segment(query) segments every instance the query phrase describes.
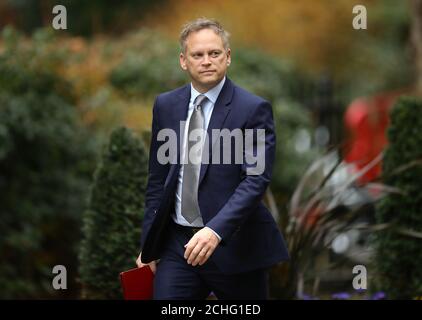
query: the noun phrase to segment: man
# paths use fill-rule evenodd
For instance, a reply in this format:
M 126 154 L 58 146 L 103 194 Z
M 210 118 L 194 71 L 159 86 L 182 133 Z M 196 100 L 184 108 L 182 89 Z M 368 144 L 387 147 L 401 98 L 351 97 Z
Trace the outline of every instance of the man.
M 154 299 L 205 299 L 212 290 L 219 299 L 266 299 L 268 295 L 268 267 L 288 258 L 288 253 L 283 239 L 272 216 L 261 200 L 270 181 L 275 151 L 275 138 L 272 109 L 268 102 L 242 89 L 229 80 L 226 75 L 227 69 L 231 62 L 231 52 L 228 41 L 228 34 L 217 21 L 201 18 L 185 25 L 180 36 L 181 49 L 180 66 L 191 77 L 191 84 L 160 95 L 156 99 L 153 110 L 152 133 L 143 232 L 141 242 L 142 250 L 137 260 L 138 268 L 148 264 L 155 274 L 154 285 Z M 213 156 L 217 151 L 239 153 L 239 148 L 233 145 L 233 141 L 221 146 L 211 134 L 217 129 L 242 132 L 264 130 L 263 150 L 259 150 L 259 138 L 246 139 L 240 151 L 243 163 L 214 161 Z M 165 143 L 160 135 L 161 129 L 173 129 L 177 134 L 177 162 L 160 164 L 160 149 Z M 254 173 L 246 158 L 257 153 L 260 159 L 264 159 L 263 171 L 258 174 Z M 194 152 L 192 134 L 197 129 L 206 130 L 207 138 L 199 136 L 199 151 Z M 208 160 L 198 164 L 195 156 L 208 153 Z M 246 140 L 253 143 L 248 150 Z

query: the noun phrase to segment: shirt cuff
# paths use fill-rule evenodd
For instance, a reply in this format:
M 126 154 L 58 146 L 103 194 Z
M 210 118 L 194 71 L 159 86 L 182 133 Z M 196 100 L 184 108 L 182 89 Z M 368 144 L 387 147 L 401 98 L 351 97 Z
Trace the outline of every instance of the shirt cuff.
M 219 241 L 221 241 L 222 238 L 221 238 L 219 234 L 212 229 L 208 227 L 207 228 L 209 229 L 215 234 Z

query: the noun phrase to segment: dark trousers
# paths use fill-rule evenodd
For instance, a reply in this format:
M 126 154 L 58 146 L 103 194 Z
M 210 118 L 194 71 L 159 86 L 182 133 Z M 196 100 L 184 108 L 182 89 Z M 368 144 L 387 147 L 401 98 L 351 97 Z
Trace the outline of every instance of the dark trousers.
M 193 235 L 192 229 L 187 227 L 182 227 L 171 221 L 168 240 L 159 262 L 154 280 L 154 299 L 159 300 L 167 299 L 170 300 L 182 299 L 191 300 L 201 300 L 207 298 L 212 291 L 217 298 L 222 300 L 249 299 L 258 299 L 260 300 L 268 298 L 268 269 L 260 269 L 249 272 L 231 275 L 224 275 L 210 257 L 204 265 L 190 266 L 184 258 L 185 246 Z

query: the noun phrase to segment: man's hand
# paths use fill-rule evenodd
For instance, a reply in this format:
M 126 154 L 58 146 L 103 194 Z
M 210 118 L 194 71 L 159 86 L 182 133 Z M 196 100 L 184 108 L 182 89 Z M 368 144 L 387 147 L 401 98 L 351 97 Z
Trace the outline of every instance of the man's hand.
M 195 234 L 185 246 L 186 250 L 185 251 L 184 258 L 187 259 L 187 263 L 193 266 L 199 265 L 203 265 L 207 261 L 214 251 L 220 241 L 211 229 L 207 227 L 204 227 Z
M 158 262 L 154 261 L 153 261 L 147 264 L 142 263 L 141 260 L 141 256 L 142 252 L 141 252 L 138 257 L 136 261 L 136 263 L 138 267 L 139 268 L 143 267 L 147 265 L 149 265 L 150 268 L 153 273 L 155 274 L 156 270 L 156 263 Z

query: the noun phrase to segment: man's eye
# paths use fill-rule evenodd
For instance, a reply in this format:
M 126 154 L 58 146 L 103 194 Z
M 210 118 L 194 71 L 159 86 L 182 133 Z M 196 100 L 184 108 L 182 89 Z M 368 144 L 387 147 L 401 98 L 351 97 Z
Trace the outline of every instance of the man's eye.
M 212 57 L 218 57 L 220 53 L 217 51 L 213 51 L 215 52 L 212 52 L 211 56 L 212 54 Z

